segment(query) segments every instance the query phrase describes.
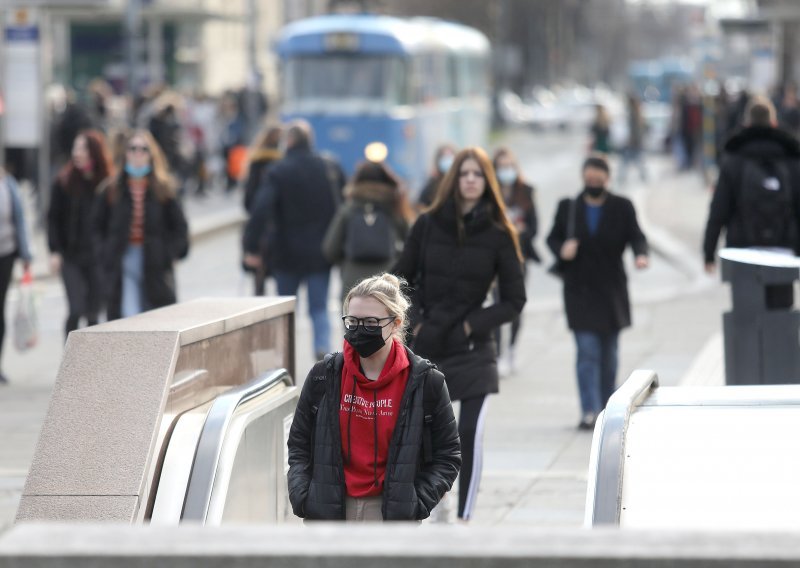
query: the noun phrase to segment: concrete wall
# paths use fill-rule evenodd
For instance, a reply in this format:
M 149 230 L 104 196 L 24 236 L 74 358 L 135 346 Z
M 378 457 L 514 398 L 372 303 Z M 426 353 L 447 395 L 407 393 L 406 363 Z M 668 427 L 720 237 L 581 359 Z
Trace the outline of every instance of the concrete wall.
M 239 568 L 290 567 L 362 568 L 372 567 L 455 568 L 491 567 L 502 568 L 609 568 L 613 567 L 642 568 L 680 567 L 685 568 L 743 568 L 797 566 L 800 561 L 800 539 L 797 534 L 744 533 L 684 533 L 593 530 L 534 531 L 524 528 L 499 527 L 485 528 L 445 525 L 389 525 L 319 524 L 302 526 L 267 527 L 247 526 L 232 528 L 206 529 L 197 527 L 163 528 L 139 528 L 110 525 L 58 526 L 20 525 L 0 537 L 0 568 L 70 568 L 168 566 L 172 568 L 234 567 Z

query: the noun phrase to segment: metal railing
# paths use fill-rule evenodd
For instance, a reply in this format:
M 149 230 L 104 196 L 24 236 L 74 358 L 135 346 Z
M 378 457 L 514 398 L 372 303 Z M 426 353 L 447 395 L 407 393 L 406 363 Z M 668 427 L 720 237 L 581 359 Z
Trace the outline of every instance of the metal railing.
M 265 395 L 279 385 L 292 387 L 293 383 L 287 369 L 278 369 L 258 378 L 243 386 L 220 395 L 213 403 L 209 411 L 199 439 L 186 492 L 181 521 L 193 521 L 205 523 L 208 515 L 216 478 L 221 466 L 231 468 L 234 464 L 222 464 L 221 458 L 231 425 L 238 410 L 247 403 Z

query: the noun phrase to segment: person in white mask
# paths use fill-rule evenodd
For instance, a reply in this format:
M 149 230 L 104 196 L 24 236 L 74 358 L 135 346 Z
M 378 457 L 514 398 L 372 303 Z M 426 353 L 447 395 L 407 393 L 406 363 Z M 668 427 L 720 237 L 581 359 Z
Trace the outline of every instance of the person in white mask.
M 420 193 L 417 200 L 417 209 L 420 210 L 427 208 L 434 202 L 439 185 L 445 175 L 453 164 L 457 149 L 453 144 L 446 143 L 439 146 L 436 150 L 430 176 Z
M 541 259 L 535 248 L 534 242 L 538 229 L 538 220 L 535 202 L 535 190 L 524 178 L 515 155 L 508 147 L 502 147 L 494 152 L 493 162 L 498 182 L 505 205 L 507 214 L 517 231 L 521 248 L 524 258 L 524 271 L 527 278 L 527 261 L 540 263 Z M 515 346 L 521 325 L 521 314 L 498 333 L 498 370 L 502 376 L 516 372 L 515 357 Z

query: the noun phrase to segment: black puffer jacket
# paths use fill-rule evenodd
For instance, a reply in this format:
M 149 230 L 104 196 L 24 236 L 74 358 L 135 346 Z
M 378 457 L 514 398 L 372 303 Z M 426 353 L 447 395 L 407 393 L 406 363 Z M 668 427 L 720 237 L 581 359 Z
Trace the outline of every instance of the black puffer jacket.
M 423 465 L 422 447 L 424 420 L 423 394 L 426 377 L 431 373 L 439 373 L 431 363 L 407 350 L 411 368 L 390 447 L 382 496 L 383 500 L 382 512 L 384 520 L 420 520 L 428 517 L 432 509 L 452 486 L 461 467 L 461 453 L 457 427 L 446 385 L 442 382 L 431 425 L 432 461 Z M 312 367 L 303 387 L 291 428 L 288 443 L 289 461 L 288 484 L 289 496 L 295 515 L 308 519 L 323 520 L 344 520 L 346 491 L 339 419 L 339 401 L 343 356 L 337 354 Z M 313 399 L 318 381 L 324 381 L 324 393 L 315 412 Z
M 484 202 L 478 204 L 464 219 L 465 236 L 462 243 L 458 237 L 455 204 L 451 199 L 435 212 L 422 215 L 412 228 L 401 257 L 392 271 L 407 280 L 422 313 L 419 319 L 421 326 L 412 346 L 420 355 L 432 359 L 445 375 L 452 400 L 458 400 L 499 392 L 495 350 L 492 334 L 501 324 L 512 321 L 521 311 L 526 301 L 522 264 L 518 258 L 512 237 L 491 218 L 489 205 Z M 496 277 L 500 300 L 487 307 L 482 306 Z M 472 333 L 470 337 L 465 336 L 464 321 L 469 323 Z

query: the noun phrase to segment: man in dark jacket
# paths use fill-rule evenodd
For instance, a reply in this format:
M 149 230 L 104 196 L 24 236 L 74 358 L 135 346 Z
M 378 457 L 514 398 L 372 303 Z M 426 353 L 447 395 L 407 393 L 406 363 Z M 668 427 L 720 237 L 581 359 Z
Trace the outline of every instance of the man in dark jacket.
M 296 295 L 300 284 L 305 282 L 308 294 L 309 310 L 313 324 L 315 356 L 321 360 L 330 348 L 330 328 L 327 311 L 330 265 L 322 254 L 322 243 L 328 226 L 334 215 L 342 188 L 339 181 L 344 178 L 337 164 L 321 157 L 312 151 L 312 133 L 310 125 L 302 121 L 296 121 L 290 125 L 285 134 L 286 155 L 269 169 L 264 187 L 259 193 L 244 233 L 244 263 L 258 269 L 262 264 L 259 246 L 266 231 L 268 242 L 272 243 L 270 257 L 272 264 L 271 271 L 276 281 L 279 295 Z
M 778 128 L 777 114 L 771 101 L 765 97 L 752 97 L 746 111 L 746 126 L 726 142 L 717 185 L 710 206 L 703 247 L 706 272 L 712 274 L 716 271 L 715 254 L 721 231 L 725 229 L 727 246 L 739 248 L 752 247 L 763 248 L 794 255 L 800 253 L 800 143 L 794 136 Z M 793 285 L 767 287 L 767 302 L 769 307 L 787 307 L 793 304 Z
M 619 331 L 631 325 L 631 318 L 626 276 L 622 258 L 626 247 L 631 246 L 635 255 L 635 264 L 638 269 L 644 269 L 649 265 L 647 241 L 638 224 L 633 204 L 626 198 L 610 193 L 608 189 L 610 170 L 606 159 L 591 156 L 583 164 L 584 190 L 575 199 L 564 199 L 559 203 L 554 224 L 546 243 L 562 264 L 564 281 L 563 294 L 569 328 L 574 332 L 577 349 L 577 376 L 583 415 L 579 425 L 580 429 L 592 429 L 597 415 L 605 406 L 615 387 Z

